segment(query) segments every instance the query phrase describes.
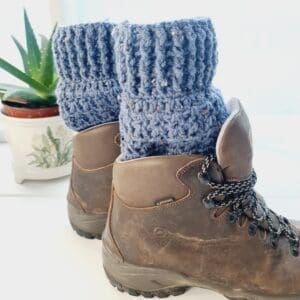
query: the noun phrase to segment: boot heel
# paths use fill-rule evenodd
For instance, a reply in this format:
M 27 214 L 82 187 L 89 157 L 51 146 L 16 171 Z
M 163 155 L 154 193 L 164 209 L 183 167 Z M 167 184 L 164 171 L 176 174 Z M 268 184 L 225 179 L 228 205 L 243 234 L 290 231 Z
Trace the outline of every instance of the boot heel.
M 175 296 L 183 294 L 189 289 L 186 278 L 179 274 L 169 271 L 160 269 L 137 266 L 119 261 L 112 253 L 103 246 L 103 263 L 105 272 L 112 285 L 122 292 L 126 292 L 131 295 L 136 296 L 142 295 L 146 298 L 157 297 L 163 298 L 171 295 Z
M 99 214 L 90 214 L 84 213 L 69 203 L 68 205 L 68 209 L 69 219 L 72 227 L 78 234 L 79 235 L 89 239 L 101 239 L 103 230 L 104 230 L 105 225 L 107 217 L 107 213 Z

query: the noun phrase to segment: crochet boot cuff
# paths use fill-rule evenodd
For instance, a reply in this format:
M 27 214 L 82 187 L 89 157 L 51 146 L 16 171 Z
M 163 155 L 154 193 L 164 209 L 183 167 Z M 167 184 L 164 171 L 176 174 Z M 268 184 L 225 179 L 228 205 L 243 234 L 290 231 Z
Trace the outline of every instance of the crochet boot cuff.
M 113 40 L 111 35 L 114 25 L 109 23 L 93 23 L 91 24 L 83 24 L 59 28 L 56 33 L 54 38 L 53 47 L 57 70 L 60 78 L 57 90 L 58 103 L 60 107 L 60 112 L 68 127 L 78 131 L 98 124 L 118 120 L 119 106 L 117 99 L 119 92 L 119 87 L 116 75 L 114 54 L 113 47 Z
M 184 20 L 148 25 L 131 25 L 127 23 L 117 26 L 114 32 L 117 73 L 120 86 L 122 90 L 120 117 L 120 123 L 122 156 L 124 160 L 151 155 L 164 155 L 202 153 L 208 153 L 214 151 L 216 140 L 220 129 L 227 116 L 226 109 L 221 94 L 213 88 L 211 84 L 217 63 L 216 38 L 211 21 L 207 19 Z
M 182 93 L 200 92 L 205 90 L 210 87 L 217 63 L 216 38 L 214 30 L 210 19 L 203 18 L 188 20 L 182 20 L 149 25 L 131 25 L 127 23 L 117 26 L 114 32 L 118 79 L 123 91 L 132 95 L 150 95 L 155 93 L 167 95 Z

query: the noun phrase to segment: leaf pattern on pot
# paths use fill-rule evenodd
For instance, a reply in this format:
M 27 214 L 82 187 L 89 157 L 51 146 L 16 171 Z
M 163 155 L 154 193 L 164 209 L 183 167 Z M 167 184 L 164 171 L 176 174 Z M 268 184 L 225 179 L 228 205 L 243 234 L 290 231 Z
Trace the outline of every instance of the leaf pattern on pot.
M 41 168 L 53 168 L 62 166 L 67 164 L 71 162 L 72 156 L 72 133 L 63 126 L 58 126 L 54 133 L 50 126 L 47 126 L 46 131 L 44 134 L 34 137 L 32 147 L 33 151 L 26 156 L 31 158 L 29 165 Z

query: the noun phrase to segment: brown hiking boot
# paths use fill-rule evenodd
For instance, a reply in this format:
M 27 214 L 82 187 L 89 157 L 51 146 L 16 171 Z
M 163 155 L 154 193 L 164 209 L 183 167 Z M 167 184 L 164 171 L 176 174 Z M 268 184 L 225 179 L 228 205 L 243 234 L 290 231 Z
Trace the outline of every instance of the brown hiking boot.
M 71 225 L 76 232 L 80 235 L 89 238 L 101 238 L 102 233 L 105 226 L 111 193 L 112 171 L 112 166 L 114 161 L 120 152 L 119 141 L 119 127 L 118 122 L 113 122 L 93 127 L 78 133 L 73 139 L 73 160 L 72 171 L 68 196 L 68 211 Z
M 189 287 L 199 287 L 209 289 L 222 294 L 229 299 L 249 299 L 253 300 L 272 299 L 300 299 L 300 267 L 298 231 L 286 218 L 277 215 L 267 207 L 261 196 L 253 190 L 257 178 L 252 168 L 252 152 L 251 131 L 248 119 L 239 101 L 233 100 L 230 106 L 230 116 L 223 126 L 218 139 L 216 149 L 216 157 L 196 155 L 161 156 L 144 158 L 127 161 L 118 161 L 114 164 L 113 175 L 113 194 L 108 219 L 103 238 L 103 261 L 105 270 L 110 280 L 119 290 L 128 292 L 133 295 L 156 296 L 162 297 L 181 294 Z

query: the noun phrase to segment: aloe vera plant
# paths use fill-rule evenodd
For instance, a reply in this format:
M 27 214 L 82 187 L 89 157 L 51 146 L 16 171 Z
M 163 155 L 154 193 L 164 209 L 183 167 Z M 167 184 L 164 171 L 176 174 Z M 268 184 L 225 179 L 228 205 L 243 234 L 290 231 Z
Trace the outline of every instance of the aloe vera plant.
M 3 102 L 8 104 L 19 103 L 29 107 L 50 106 L 54 105 L 56 102 L 56 98 L 54 94 L 58 79 L 55 69 L 52 50 L 52 41 L 56 26 L 56 24 L 49 39 L 42 35 L 40 45 L 38 43 L 27 14 L 26 10 L 24 10 L 24 21 L 26 40 L 26 48 L 14 37 L 12 38 L 21 56 L 24 70 L 22 71 L 4 59 L 0 57 L 0 67 L 18 79 L 25 83 L 28 87 L 4 84 L 0 83 L 0 97 Z

